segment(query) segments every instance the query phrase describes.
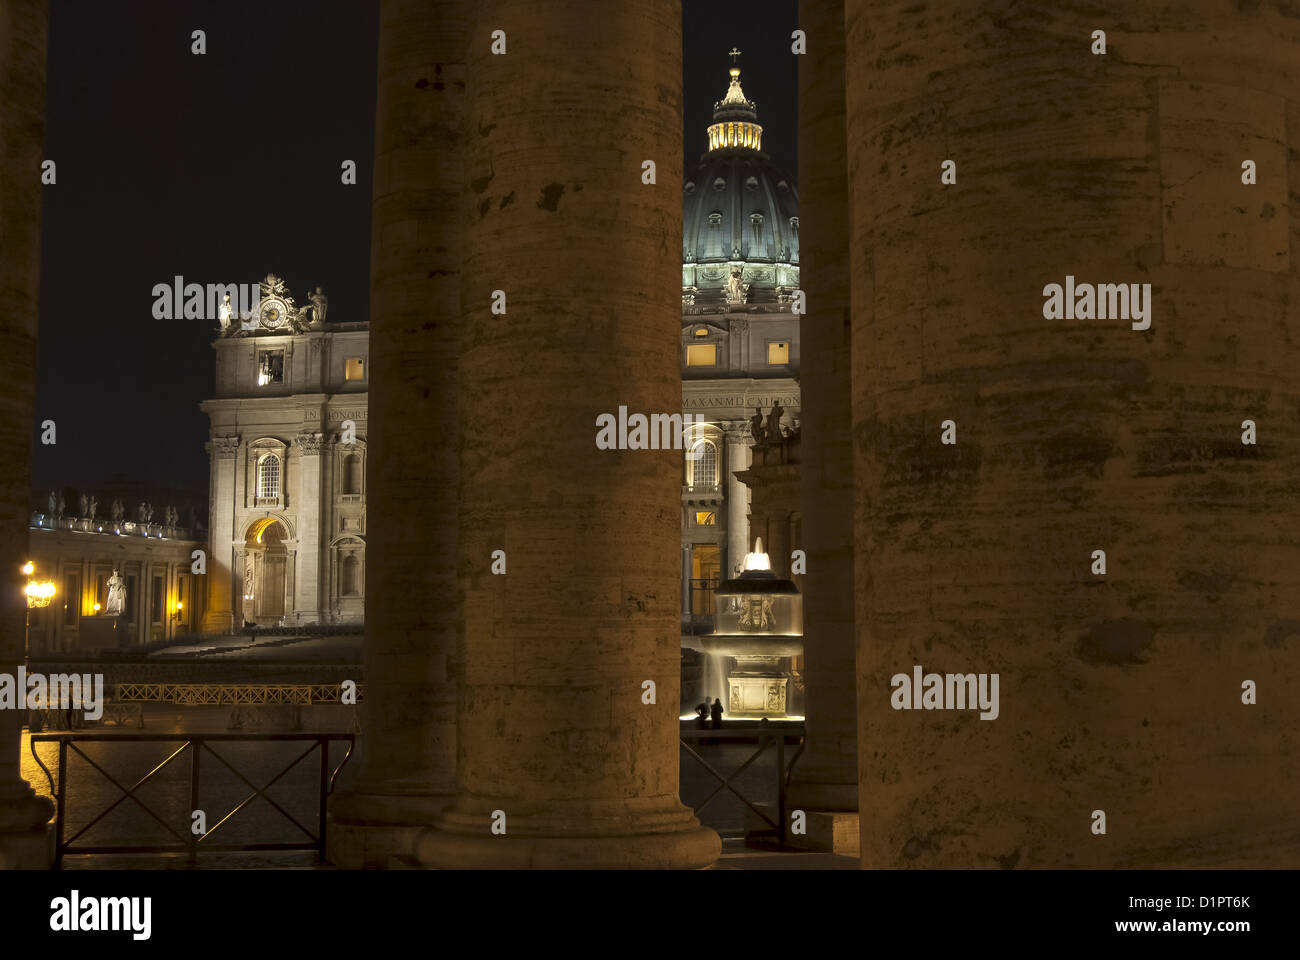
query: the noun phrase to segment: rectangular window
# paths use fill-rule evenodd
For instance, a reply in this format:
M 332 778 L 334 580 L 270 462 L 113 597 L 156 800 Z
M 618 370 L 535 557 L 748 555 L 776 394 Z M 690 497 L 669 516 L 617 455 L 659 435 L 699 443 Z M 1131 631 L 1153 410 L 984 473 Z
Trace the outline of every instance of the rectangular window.
M 258 352 L 258 386 L 283 383 L 284 365 L 284 350 L 264 350 Z
M 696 525 L 703 526 L 711 526 L 716 525 L 716 513 L 713 511 L 695 511 L 695 519 Z
M 78 574 L 66 574 L 65 578 L 64 593 L 64 625 L 69 626 L 75 626 L 78 621 L 82 599 L 80 595 L 80 579 Z
M 768 359 L 767 361 L 769 365 L 785 365 L 789 363 L 789 342 L 785 341 L 770 341 L 768 344 Z
M 133 574 L 125 577 L 126 583 L 126 599 L 124 612 L 127 618 L 127 623 L 134 624 L 137 620 L 136 610 L 137 612 L 136 600 L 137 596 L 136 585 L 136 578 Z
M 687 366 L 716 366 L 716 344 L 689 344 L 687 348 Z
M 350 381 L 361 381 L 365 379 L 365 358 L 346 358 L 345 371 L 345 380 Z
M 153 578 L 153 590 L 151 600 L 151 621 L 154 623 L 161 623 L 163 616 L 163 603 L 164 599 L 163 586 L 163 580 L 161 576 L 157 576 Z

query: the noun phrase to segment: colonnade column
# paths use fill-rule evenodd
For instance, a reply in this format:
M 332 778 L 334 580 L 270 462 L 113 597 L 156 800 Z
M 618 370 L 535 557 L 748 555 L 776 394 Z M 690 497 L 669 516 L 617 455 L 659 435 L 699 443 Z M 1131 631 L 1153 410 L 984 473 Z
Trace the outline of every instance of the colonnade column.
M 1300 148 L 1300 45 L 1294 21 L 1275 5 L 1248 9 L 1178 0 L 1135 13 L 1132 3 L 1008 6 L 991 19 L 985 6 L 942 0 L 917 13 L 910 0 L 847 0 L 846 84 L 851 226 L 853 405 L 862 850 L 864 867 L 1267 867 L 1295 865 L 1294 821 L 1300 588 L 1300 280 L 1295 159 Z M 977 707 L 961 694 L 968 674 L 980 684 Z
M 541 4 L 520 0 L 482 0 L 475 5 L 468 66 L 470 143 L 463 278 L 463 410 L 462 509 L 465 634 L 459 688 L 457 801 L 419 846 L 422 863 L 445 867 L 701 867 L 718 857 L 721 842 L 679 800 L 680 621 L 676 559 L 680 554 L 680 450 L 597 449 L 598 417 L 680 412 L 681 62 L 681 9 L 675 0 Z
M 456 581 L 458 444 L 457 371 L 461 246 L 462 130 L 468 7 L 462 0 L 387 0 L 381 5 L 372 225 L 365 636 L 365 693 L 362 766 L 358 781 L 330 801 L 329 859 L 343 866 L 382 866 L 413 853 L 417 832 L 433 821 L 453 793 L 456 752 L 455 686 L 451 671 L 460 611 Z
M 13 676 L 24 658 L 26 612 L 25 579 L 20 572 L 28 554 L 31 434 L 33 421 L 42 199 L 41 168 L 43 146 L 48 15 L 45 0 L 0 0 L 0 234 L 3 238 L 3 255 L 0 259 L 0 441 L 7 453 L 0 474 L 0 672 Z M 0 710 L 0 868 L 48 868 L 53 854 L 48 822 L 53 813 L 52 802 L 36 795 L 20 774 L 21 714 L 16 710 Z
M 857 717 L 855 680 L 853 490 L 851 447 L 848 210 L 844 88 L 844 13 L 842 0 L 802 0 L 799 23 L 807 31 L 811 53 L 799 57 L 800 277 L 809 308 L 800 325 L 802 422 L 801 427 L 802 536 L 808 571 L 803 578 L 806 747 L 791 776 L 789 802 L 808 811 L 811 844 L 854 856 L 858 851 Z

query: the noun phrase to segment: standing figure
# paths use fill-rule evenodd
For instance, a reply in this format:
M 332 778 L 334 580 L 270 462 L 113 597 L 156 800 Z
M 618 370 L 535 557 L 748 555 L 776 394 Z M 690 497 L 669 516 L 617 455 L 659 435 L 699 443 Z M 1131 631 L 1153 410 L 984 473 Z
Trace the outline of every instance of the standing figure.
M 783 438 L 783 433 L 781 427 L 781 418 L 785 411 L 779 402 L 774 402 L 773 408 L 768 415 L 766 437 L 767 441 L 773 443 L 779 443 Z
M 92 494 L 89 499 L 88 512 L 89 519 L 93 522 L 95 518 L 97 510 L 97 499 Z
M 707 729 L 708 724 L 709 712 L 707 701 L 699 703 L 696 708 L 697 720 L 697 729 Z
M 719 699 L 716 697 L 710 710 L 713 729 L 721 729 L 721 723 L 724 710 Z
M 80 512 L 79 516 L 83 517 L 87 517 L 89 513 L 89 501 L 87 496 L 84 494 L 79 494 Z
M 114 566 L 113 573 L 107 584 L 107 595 L 104 612 L 106 616 L 119 616 L 123 614 L 125 605 L 125 585 L 123 579 L 119 576 L 118 568 Z
M 755 445 L 762 444 L 764 440 L 763 415 L 760 407 L 755 406 L 755 414 L 750 420 L 750 428 Z
M 111 519 L 116 522 L 120 522 L 124 516 L 124 507 L 120 498 L 115 498 L 111 505 Z
M 328 298 L 324 295 L 320 286 L 316 286 L 314 293 L 309 294 L 307 298 L 312 305 L 312 318 L 313 324 L 322 324 L 325 319 L 328 302 Z
M 50 492 L 48 499 L 48 514 L 55 517 L 57 508 L 57 496 L 55 492 Z
M 218 310 L 218 317 L 220 325 L 220 329 L 223 334 L 227 332 L 231 323 L 233 309 L 231 302 L 230 294 L 226 293 L 223 298 L 223 301 Z

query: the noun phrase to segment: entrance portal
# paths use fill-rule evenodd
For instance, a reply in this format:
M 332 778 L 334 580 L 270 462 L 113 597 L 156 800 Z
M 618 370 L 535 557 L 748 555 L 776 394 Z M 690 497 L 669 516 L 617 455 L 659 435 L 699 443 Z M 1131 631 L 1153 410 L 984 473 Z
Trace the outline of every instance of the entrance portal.
M 286 532 L 282 524 L 273 518 L 267 518 L 256 523 L 250 530 L 246 540 L 245 569 L 244 573 L 245 585 L 243 604 L 245 620 L 267 625 L 274 625 L 287 614 L 286 591 L 288 554 L 283 542 Z

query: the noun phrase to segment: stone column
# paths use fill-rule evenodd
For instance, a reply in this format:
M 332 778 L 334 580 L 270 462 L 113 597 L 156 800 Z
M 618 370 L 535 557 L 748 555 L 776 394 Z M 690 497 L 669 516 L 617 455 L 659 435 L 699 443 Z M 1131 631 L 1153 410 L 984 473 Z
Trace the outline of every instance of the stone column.
M 799 20 L 816 52 L 799 58 L 800 186 L 800 278 L 810 306 L 800 325 L 802 538 L 809 572 L 803 578 L 806 743 L 791 777 L 789 803 L 808 812 L 812 845 L 851 855 L 858 853 L 857 715 L 855 670 L 853 517 L 851 440 L 848 227 L 848 200 L 845 140 L 843 0 L 802 0 Z
M 235 528 L 236 486 L 236 459 L 239 443 L 239 437 L 215 436 L 208 445 L 210 453 L 210 503 L 209 536 L 206 583 L 207 607 L 203 622 L 204 632 L 226 632 L 236 626 L 236 613 L 242 610 L 242 583 L 232 569 L 233 544 L 237 537 Z M 236 583 L 240 591 L 236 597 Z
M 29 451 L 33 412 L 42 193 L 41 177 L 45 99 L 47 11 L 45 0 L 0 0 L 0 229 L 4 252 L 0 260 L 0 444 L 8 451 L 0 477 L 0 645 L 0 672 L 13 675 L 24 658 L 26 612 L 24 588 L 27 579 L 19 572 L 28 552 Z M 48 823 L 54 805 L 36 795 L 20 774 L 21 724 L 18 710 L 0 710 L 0 868 L 49 868 L 52 852 Z
M 916 16 L 907 0 L 848 0 L 846 24 L 858 614 L 859 735 L 864 867 L 1296 867 L 1300 850 L 1288 826 L 1294 819 L 1300 635 L 1300 337 L 1300 215 L 1294 195 L 1300 170 L 1300 34 L 1275 5 L 1241 10 L 1181 0 L 1137 12 L 1131 3 L 1000 8 L 943 0 Z M 891 709 L 891 678 L 920 664 L 926 672 L 997 674 L 1000 713 Z M 1068 275 L 1080 284 L 1138 284 L 1150 326 L 1115 299 L 1106 319 L 1051 317 L 1048 284 L 1066 285 Z M 957 445 L 939 444 L 942 420 L 955 420 Z M 955 160 L 957 183 L 940 184 L 940 163 Z M 1242 444 L 1243 420 L 1257 424 L 1258 444 Z M 1244 682 L 1258 682 L 1258 705 L 1243 704 Z M 1242 184 L 1244 160 L 1258 165 L 1258 184 Z M 1096 29 L 1106 30 L 1107 53 L 1091 54 Z M 1106 574 L 1093 573 L 1093 550 L 1105 550 Z
M 301 481 L 297 514 L 300 518 L 298 533 L 299 547 L 297 553 L 302 563 L 291 594 L 298 623 L 314 623 L 322 621 L 324 604 L 321 596 L 322 534 L 327 542 L 333 532 L 327 525 L 333 512 L 328 506 L 337 486 L 324 483 L 323 467 L 326 462 L 336 462 L 329 452 L 322 456 L 323 435 L 316 433 L 297 435 L 294 445 L 298 447 L 298 464 Z M 290 569 L 296 569 L 296 564 L 291 564 Z
M 456 764 L 455 685 L 448 669 L 460 618 L 456 584 L 458 420 L 456 410 L 459 298 L 457 272 L 462 256 L 460 197 L 463 183 L 461 156 L 467 4 L 456 0 L 385 0 L 381 7 L 373 207 L 367 501 L 364 748 L 360 776 L 350 789 L 332 797 L 329 859 L 343 866 L 382 866 L 413 853 L 415 837 L 451 798 Z
M 748 515 L 748 488 L 734 473 L 748 469 L 750 462 L 750 447 L 753 438 L 747 421 L 725 425 L 726 455 L 724 463 L 727 519 L 727 556 L 723 573 L 723 579 L 733 576 L 737 565 L 743 565 L 745 556 L 752 547 Z
M 681 612 L 684 617 L 692 613 L 690 585 L 692 571 L 691 566 L 691 545 L 683 545 L 681 549 L 681 578 L 682 584 Z
M 680 631 L 676 558 L 680 553 L 680 450 L 597 450 L 595 425 L 600 414 L 673 412 L 681 410 L 680 352 L 681 118 L 681 18 L 676 0 L 542 4 L 518 0 L 481 0 L 471 36 L 485 40 L 498 28 L 508 35 L 508 55 L 496 56 L 478 39 L 469 46 L 470 140 L 463 285 L 467 347 L 462 359 L 464 440 L 462 506 L 465 635 L 459 706 L 457 802 L 420 846 L 423 862 L 443 867 L 701 867 L 718 857 L 721 842 L 679 800 Z M 506 551 L 507 574 L 491 574 L 492 550 Z M 504 291 L 508 313 L 491 313 L 494 289 Z M 598 265 L 592 282 L 580 280 L 575 264 Z M 655 161 L 656 184 L 642 183 L 644 160 Z M 643 703 L 643 682 L 655 682 L 655 703 Z

